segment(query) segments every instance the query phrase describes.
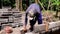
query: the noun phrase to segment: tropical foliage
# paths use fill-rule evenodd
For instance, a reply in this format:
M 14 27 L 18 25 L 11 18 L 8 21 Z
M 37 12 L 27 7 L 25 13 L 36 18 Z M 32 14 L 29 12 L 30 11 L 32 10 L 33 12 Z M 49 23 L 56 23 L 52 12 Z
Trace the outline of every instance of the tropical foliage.
M 38 0 L 38 2 L 44 11 L 45 10 L 52 10 L 57 11 L 55 10 L 60 10 L 60 0 Z M 4 7 L 5 5 L 8 6 L 12 6 L 12 8 L 15 7 L 15 0 L 2 0 Z M 26 10 L 29 5 L 33 2 L 35 2 L 35 0 L 31 0 L 27 1 L 28 0 L 22 0 L 22 4 L 23 10 Z M 28 2 L 28 3 L 27 4 L 27 2 Z M 28 6 L 27 7 L 27 5 L 28 5 Z
M 12 8 L 15 7 L 15 0 L 2 0 L 3 7 L 4 6 L 11 6 Z

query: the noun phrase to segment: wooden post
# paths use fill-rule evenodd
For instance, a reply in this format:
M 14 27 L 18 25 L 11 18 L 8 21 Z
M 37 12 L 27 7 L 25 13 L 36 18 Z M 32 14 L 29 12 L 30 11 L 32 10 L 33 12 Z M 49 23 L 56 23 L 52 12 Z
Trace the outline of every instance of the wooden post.
M 19 10 L 19 0 L 15 0 L 16 2 L 16 9 Z
M 22 0 L 19 0 L 19 11 L 22 11 Z

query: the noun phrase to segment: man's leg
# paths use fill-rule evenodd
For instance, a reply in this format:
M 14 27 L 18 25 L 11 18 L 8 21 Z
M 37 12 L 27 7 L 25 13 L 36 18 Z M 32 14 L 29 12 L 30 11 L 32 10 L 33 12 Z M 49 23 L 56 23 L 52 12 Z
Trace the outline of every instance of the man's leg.
M 33 31 L 34 26 L 36 22 L 36 17 L 34 21 L 34 19 L 30 20 L 30 27 L 31 25 L 30 30 Z
M 37 15 L 38 24 L 42 24 L 42 15 L 40 14 Z

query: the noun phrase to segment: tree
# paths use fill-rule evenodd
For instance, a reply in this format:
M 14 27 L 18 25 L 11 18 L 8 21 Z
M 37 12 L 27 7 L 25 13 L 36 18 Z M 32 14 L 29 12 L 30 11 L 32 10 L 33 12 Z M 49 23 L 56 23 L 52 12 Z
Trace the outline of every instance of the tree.
M 52 4 L 49 6 L 55 6 L 57 11 L 56 10 L 56 15 L 57 17 L 59 10 L 60 12 L 60 0 L 51 0 Z
M 24 10 L 26 10 L 29 5 L 29 0 L 22 0 L 23 11 Z
M 44 10 L 52 10 L 50 8 L 52 7 L 53 9 L 55 5 L 57 11 L 58 10 L 59 10 L 60 5 L 60 1 L 58 0 L 38 0 L 39 3 L 43 9 Z
M 8 0 L 10 1 L 10 5 L 12 8 L 12 10 L 15 6 L 15 0 Z
M 11 4 L 10 0 L 2 0 L 3 4 L 3 6 L 11 6 L 8 4 Z

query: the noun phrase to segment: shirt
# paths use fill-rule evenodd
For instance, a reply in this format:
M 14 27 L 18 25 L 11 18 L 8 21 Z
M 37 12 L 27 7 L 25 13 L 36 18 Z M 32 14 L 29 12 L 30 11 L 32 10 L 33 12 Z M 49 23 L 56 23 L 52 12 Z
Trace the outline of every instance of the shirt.
M 27 16 L 29 13 L 29 11 L 33 9 L 33 12 L 36 13 L 40 13 L 41 15 L 41 11 L 39 5 L 35 3 L 34 3 L 30 5 L 26 11 L 25 20 L 25 26 L 27 23 L 27 19 L 28 21 Z

